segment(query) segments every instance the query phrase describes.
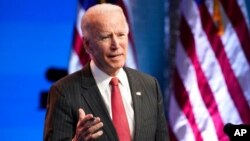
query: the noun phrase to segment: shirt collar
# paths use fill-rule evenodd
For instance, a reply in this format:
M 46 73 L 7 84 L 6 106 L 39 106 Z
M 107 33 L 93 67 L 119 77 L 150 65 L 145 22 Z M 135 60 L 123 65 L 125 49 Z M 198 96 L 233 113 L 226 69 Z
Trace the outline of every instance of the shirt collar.
M 112 77 L 113 76 L 110 76 L 97 67 L 93 61 L 91 59 L 90 65 L 91 71 L 97 84 L 99 85 L 108 86 L 110 81 L 111 81 Z M 127 79 L 126 73 L 125 72 L 123 68 L 121 68 L 118 70 L 118 74 L 117 72 L 116 76 L 119 80 L 121 85 L 126 85 Z

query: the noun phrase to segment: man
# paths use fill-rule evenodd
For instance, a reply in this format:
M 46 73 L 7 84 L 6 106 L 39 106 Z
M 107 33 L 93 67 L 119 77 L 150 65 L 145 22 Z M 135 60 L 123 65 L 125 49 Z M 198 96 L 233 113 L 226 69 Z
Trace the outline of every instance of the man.
M 82 19 L 81 25 L 84 41 L 84 47 L 90 56 L 91 60 L 83 69 L 64 78 L 55 83 L 51 88 L 48 99 L 46 118 L 44 133 L 44 140 L 49 141 L 57 141 L 61 140 L 72 141 L 94 140 L 107 141 L 128 141 L 132 140 L 137 141 L 163 141 L 168 140 L 167 127 L 164 115 L 161 93 L 157 80 L 150 76 L 124 66 L 127 54 L 129 28 L 125 17 L 121 8 L 115 5 L 107 4 L 100 4 L 92 7 L 87 10 Z

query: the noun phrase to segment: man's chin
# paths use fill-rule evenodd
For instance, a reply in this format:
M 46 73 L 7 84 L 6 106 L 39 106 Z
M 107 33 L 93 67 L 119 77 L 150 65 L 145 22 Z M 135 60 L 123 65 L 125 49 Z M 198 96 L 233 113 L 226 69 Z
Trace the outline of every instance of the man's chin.
M 125 66 L 125 63 L 124 63 L 118 62 L 120 63 L 112 63 L 111 66 L 112 68 L 117 70 Z

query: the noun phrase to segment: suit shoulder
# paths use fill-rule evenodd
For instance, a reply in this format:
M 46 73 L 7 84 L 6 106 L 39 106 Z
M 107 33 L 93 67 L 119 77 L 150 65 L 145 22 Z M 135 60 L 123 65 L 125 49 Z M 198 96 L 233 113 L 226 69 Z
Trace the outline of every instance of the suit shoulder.
M 144 79 L 154 81 L 156 80 L 156 78 L 146 73 L 136 70 L 131 68 L 125 67 L 125 72 L 127 72 L 127 74 L 132 76 L 133 77 L 138 77 L 140 79 Z
M 79 83 L 81 80 L 81 70 L 80 70 L 78 71 L 77 71 L 62 78 L 55 82 L 53 85 L 58 86 L 66 86 L 70 84 L 71 85 L 77 83 Z

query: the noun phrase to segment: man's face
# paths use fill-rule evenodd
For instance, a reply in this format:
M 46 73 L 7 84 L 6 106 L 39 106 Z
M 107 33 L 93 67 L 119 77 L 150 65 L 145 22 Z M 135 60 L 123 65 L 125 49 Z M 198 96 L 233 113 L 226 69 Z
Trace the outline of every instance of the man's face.
M 125 65 L 126 58 L 127 54 L 128 38 L 128 31 L 126 23 L 124 17 L 120 14 L 122 13 L 113 12 L 115 13 L 111 13 L 103 15 L 99 17 L 95 17 L 98 19 L 98 22 L 94 24 L 89 37 L 90 37 L 86 43 L 86 47 L 88 52 L 89 52 L 92 59 L 94 61 L 98 68 L 110 75 L 115 75 L 118 69 L 119 69 Z

